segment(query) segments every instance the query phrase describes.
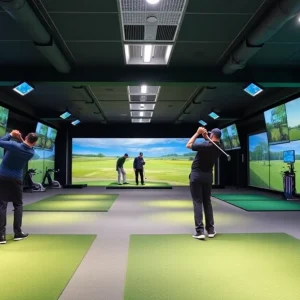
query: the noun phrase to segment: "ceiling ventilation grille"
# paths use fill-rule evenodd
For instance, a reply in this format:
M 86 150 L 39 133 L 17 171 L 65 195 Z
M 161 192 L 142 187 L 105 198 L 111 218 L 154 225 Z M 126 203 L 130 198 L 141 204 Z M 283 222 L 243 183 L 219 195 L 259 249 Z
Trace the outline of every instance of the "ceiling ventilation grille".
M 124 28 L 125 39 L 128 41 L 135 40 L 144 40 L 144 26 L 142 25 L 125 25 Z

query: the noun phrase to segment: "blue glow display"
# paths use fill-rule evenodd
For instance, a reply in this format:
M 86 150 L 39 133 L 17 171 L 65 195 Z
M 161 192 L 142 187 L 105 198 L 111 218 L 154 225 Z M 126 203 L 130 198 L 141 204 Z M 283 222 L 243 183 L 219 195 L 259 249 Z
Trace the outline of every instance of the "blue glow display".
M 34 88 L 27 83 L 25 82 L 24 82 L 20 84 L 13 89 L 16 92 L 22 96 L 24 96 L 28 94 L 34 90 Z
M 283 154 L 283 159 L 284 163 L 294 163 L 295 161 L 295 150 L 287 150 L 289 151 L 284 151 Z
M 199 122 L 202 126 L 206 126 L 207 124 L 205 121 L 201 120 Z
M 262 91 L 263 93 L 263 89 L 262 89 L 258 86 L 253 83 L 250 84 L 243 90 L 247 93 L 253 97 L 254 97 L 261 93 Z
M 71 123 L 71 124 L 75 126 L 80 123 L 80 120 L 76 120 Z
M 214 119 L 218 119 L 219 118 L 219 114 L 218 116 L 215 112 L 211 112 L 209 115 L 210 117 Z
M 66 112 L 60 115 L 60 118 L 65 119 L 66 119 L 72 115 L 70 113 L 66 111 Z

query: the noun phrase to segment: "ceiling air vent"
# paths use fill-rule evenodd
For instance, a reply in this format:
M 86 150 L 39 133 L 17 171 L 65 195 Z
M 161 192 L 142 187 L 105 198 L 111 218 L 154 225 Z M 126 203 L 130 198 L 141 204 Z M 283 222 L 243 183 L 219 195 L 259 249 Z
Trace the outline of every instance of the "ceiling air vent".
M 156 38 L 156 40 L 163 41 L 168 41 L 166 40 L 172 41 L 174 40 L 176 32 L 177 27 L 176 26 L 172 26 L 164 25 L 162 26 L 158 26 Z
M 144 34 L 145 34 L 144 30 L 144 26 L 142 25 L 125 25 L 124 27 L 125 39 L 129 41 L 136 40 L 144 40 Z

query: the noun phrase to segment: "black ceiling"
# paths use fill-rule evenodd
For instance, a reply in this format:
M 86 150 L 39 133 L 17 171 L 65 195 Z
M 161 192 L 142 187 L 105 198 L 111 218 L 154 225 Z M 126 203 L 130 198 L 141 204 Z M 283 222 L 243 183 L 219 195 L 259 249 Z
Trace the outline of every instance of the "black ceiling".
M 246 67 L 232 75 L 222 74 L 222 67 L 238 47 L 265 18 L 279 1 L 265 0 L 188 0 L 177 35 L 168 65 L 155 67 L 142 65 L 133 67 L 126 65 L 119 0 L 86 1 L 72 0 L 27 0 L 29 6 L 55 42 L 71 68 L 70 72 L 62 74 L 55 69 L 49 60 L 38 50 L 31 37 L 22 26 L 5 11 L 0 9 L 0 66 L 4 72 L 0 75 L 1 95 L 0 101 L 7 102 L 13 97 L 19 103 L 34 110 L 40 117 L 57 123 L 54 119 L 66 109 L 86 123 L 131 123 L 131 118 L 127 86 L 155 83 L 161 87 L 150 123 L 166 123 L 170 124 L 195 123 L 202 118 L 210 124 L 214 123 L 207 115 L 212 110 L 218 111 L 222 118 L 218 122 L 219 126 L 232 122 L 246 115 L 278 101 L 297 93 L 300 81 L 294 75 L 300 63 L 300 45 L 299 36 L 300 24 L 296 14 L 274 33 L 247 62 Z M 11 86 L 21 80 L 26 80 L 35 86 L 35 91 L 24 97 L 18 96 L 11 91 Z M 261 84 L 266 83 L 264 92 L 255 99 L 242 92 L 247 81 L 257 81 Z M 135 3 L 147 0 L 120 0 Z M 277 77 L 275 70 L 281 70 Z M 161 0 L 169 4 L 171 0 Z M 291 79 L 297 82 L 292 84 Z

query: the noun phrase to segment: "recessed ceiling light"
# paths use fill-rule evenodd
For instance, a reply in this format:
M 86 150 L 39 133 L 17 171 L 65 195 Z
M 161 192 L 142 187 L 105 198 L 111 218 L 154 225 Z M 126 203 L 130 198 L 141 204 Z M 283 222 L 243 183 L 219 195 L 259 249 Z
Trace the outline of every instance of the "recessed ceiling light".
M 250 84 L 243 90 L 247 93 L 253 97 L 254 97 L 261 93 L 262 91 L 263 93 L 263 89 L 257 85 L 253 83 Z
M 13 89 L 14 91 L 22 96 L 24 96 L 28 94 L 34 90 L 34 88 L 26 82 L 23 82 L 21 83 L 14 88 Z
M 146 0 L 148 3 L 153 5 L 158 3 L 161 1 L 159 0 Z
M 219 118 L 219 114 L 218 116 L 215 112 L 211 112 L 209 115 L 210 117 L 214 119 L 214 120 Z
M 74 127 L 75 126 L 78 125 L 80 122 L 80 120 L 76 120 L 71 123 Z
M 61 117 L 59 118 L 66 119 L 72 115 L 67 111 L 65 112 L 59 116 Z
M 167 48 L 165 56 L 166 63 L 168 63 L 170 58 L 170 56 L 172 49 L 172 45 L 168 45 Z
M 207 124 L 205 121 L 201 120 L 199 122 L 202 126 L 206 126 Z
M 142 105 L 141 103 L 140 108 L 144 108 L 145 107 L 143 103 Z
M 146 94 L 147 92 L 147 85 L 142 85 L 141 88 L 141 92 L 142 94 Z
M 150 23 L 154 23 L 158 21 L 156 17 L 154 16 L 150 16 L 147 18 L 147 22 Z

